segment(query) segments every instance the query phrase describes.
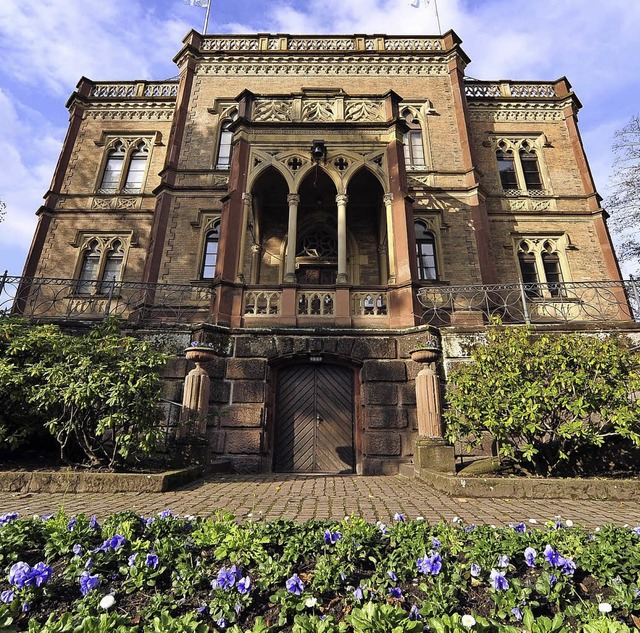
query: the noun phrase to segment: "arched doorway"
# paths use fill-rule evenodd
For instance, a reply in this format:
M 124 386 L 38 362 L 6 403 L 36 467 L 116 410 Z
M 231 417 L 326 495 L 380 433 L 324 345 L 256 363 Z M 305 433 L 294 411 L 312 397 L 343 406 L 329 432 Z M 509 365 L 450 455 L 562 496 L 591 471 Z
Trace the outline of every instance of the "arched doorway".
M 304 285 L 335 285 L 338 262 L 337 214 L 336 197 L 337 193 L 334 183 L 324 170 L 317 166 L 304 177 L 299 189 L 300 199 L 298 214 L 298 228 L 295 247 L 296 251 L 296 278 L 298 283 Z M 295 246 L 290 243 L 287 248 Z
M 276 403 L 274 455 L 274 472 L 305 472 L 350 473 L 354 471 L 355 463 L 354 436 L 354 372 L 345 366 L 334 364 L 299 363 L 281 368 L 278 372 Z

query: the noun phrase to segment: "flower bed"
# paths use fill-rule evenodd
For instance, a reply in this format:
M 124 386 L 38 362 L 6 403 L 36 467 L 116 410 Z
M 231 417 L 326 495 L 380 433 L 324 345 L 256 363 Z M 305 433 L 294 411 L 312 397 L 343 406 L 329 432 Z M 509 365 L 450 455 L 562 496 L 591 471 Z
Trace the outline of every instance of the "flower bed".
M 374 633 L 494 631 L 508 633 L 625 632 L 640 624 L 640 528 L 603 527 L 592 532 L 560 521 L 543 526 L 520 523 L 507 528 L 465 526 L 459 522 L 435 525 L 397 515 L 393 525 L 371 524 L 352 516 L 340 522 L 312 521 L 302 524 L 286 520 L 236 522 L 232 516 L 222 515 L 215 519 L 175 516 L 168 510 L 148 519 L 129 512 L 111 515 L 100 525 L 94 517 L 58 515 L 21 519 L 14 513 L 0 516 L 0 632 L 21 631 L 56 633 L 193 632 L 265 633 L 273 630 L 300 633 Z

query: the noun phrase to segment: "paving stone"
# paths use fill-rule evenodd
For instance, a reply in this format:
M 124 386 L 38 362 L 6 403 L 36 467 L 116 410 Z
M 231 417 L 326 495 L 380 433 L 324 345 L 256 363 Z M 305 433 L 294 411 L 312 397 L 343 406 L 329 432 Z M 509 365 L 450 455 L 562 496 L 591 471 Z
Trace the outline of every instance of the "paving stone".
M 257 518 L 276 519 L 330 518 L 338 521 L 352 513 L 370 520 L 393 521 L 394 513 L 399 512 L 411 519 L 421 515 L 429 522 L 449 521 L 458 516 L 466 523 L 505 525 L 511 522 L 537 520 L 539 526 L 559 515 L 586 527 L 593 528 L 607 523 L 640 525 L 640 505 L 634 502 L 559 500 L 449 498 L 438 493 L 425 482 L 395 475 L 345 476 L 302 475 L 269 473 L 261 475 L 216 475 L 187 485 L 179 490 L 166 493 L 92 493 L 64 494 L 0 492 L 0 513 L 17 511 L 23 516 L 53 512 L 63 508 L 69 514 L 95 514 L 101 519 L 116 511 L 131 510 L 149 516 L 168 508 L 178 512 L 206 516 L 214 515 L 217 510 L 227 510 L 241 518 L 250 512 Z M 238 467 L 255 465 L 260 456 L 236 456 Z M 380 458 L 375 467 L 383 471 L 385 460 Z M 308 505 L 301 504 L 302 499 L 314 500 Z

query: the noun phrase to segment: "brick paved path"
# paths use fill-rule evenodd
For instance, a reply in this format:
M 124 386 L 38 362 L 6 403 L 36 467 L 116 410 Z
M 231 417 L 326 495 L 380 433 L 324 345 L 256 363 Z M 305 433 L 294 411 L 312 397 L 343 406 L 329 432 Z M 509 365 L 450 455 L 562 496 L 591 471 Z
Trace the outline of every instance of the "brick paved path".
M 281 517 L 303 520 L 314 518 L 340 519 L 352 513 L 368 520 L 390 520 L 397 511 L 411 518 L 422 516 L 431 523 L 460 517 L 467 523 L 486 523 L 499 525 L 534 518 L 540 523 L 560 516 L 590 528 L 606 523 L 640 525 L 640 505 L 633 502 L 451 498 L 434 491 L 426 483 L 397 476 L 342 476 L 266 474 L 262 475 L 220 475 L 188 485 L 177 491 L 164 493 L 120 493 L 108 494 L 88 493 L 68 494 L 14 493 L 0 492 L 0 513 L 16 510 L 24 515 L 54 512 L 61 508 L 70 513 L 96 514 L 101 518 L 115 511 L 134 510 L 147 516 L 167 508 L 177 513 L 209 516 L 219 510 L 227 510 L 240 517 L 249 515 L 270 519 Z

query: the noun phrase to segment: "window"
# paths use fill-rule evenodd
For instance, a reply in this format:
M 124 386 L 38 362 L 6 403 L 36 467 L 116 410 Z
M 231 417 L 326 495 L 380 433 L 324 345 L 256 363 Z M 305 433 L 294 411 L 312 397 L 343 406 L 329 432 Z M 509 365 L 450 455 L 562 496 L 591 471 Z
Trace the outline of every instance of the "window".
M 211 229 L 205 234 L 205 240 L 202 264 L 201 275 L 201 279 L 213 279 L 215 275 L 215 271 L 217 260 L 219 240 L 219 231 L 220 221 L 218 220 L 211 225 Z
M 411 110 L 406 109 L 401 113 L 410 128 L 404 135 L 403 142 L 404 148 L 405 164 L 407 169 L 423 169 L 426 167 L 424 146 L 422 133 L 419 120 Z
M 437 269 L 435 243 L 435 239 L 434 234 L 430 231 L 425 223 L 421 221 L 415 222 L 416 250 L 418 277 L 419 280 L 437 280 Z
M 125 238 L 111 237 L 94 237 L 87 240 L 82 251 L 78 276 L 78 281 L 76 285 L 76 292 L 80 294 L 108 294 L 121 279 L 125 252 Z
M 233 133 L 230 128 L 232 124 L 237 118 L 238 115 L 236 110 L 234 110 L 229 113 L 229 117 L 221 121 L 221 125 L 216 163 L 216 169 L 227 170 L 230 168 L 232 148 Z
M 98 191 L 99 194 L 137 194 L 142 192 L 149 154 L 148 141 L 120 139 L 111 145 L 111 149 L 108 151 Z
M 567 269 L 566 255 L 565 251 L 568 244 L 568 239 L 566 235 L 559 238 L 529 238 L 523 239 L 518 243 L 517 252 L 521 279 L 525 287 L 525 292 L 529 298 L 555 298 L 564 296 L 564 283 L 563 268 Z
M 500 139 L 496 145 L 496 158 L 500 180 L 502 188 L 507 195 L 534 195 L 545 192 L 544 182 L 540 162 L 541 151 L 543 140 L 539 139 Z

